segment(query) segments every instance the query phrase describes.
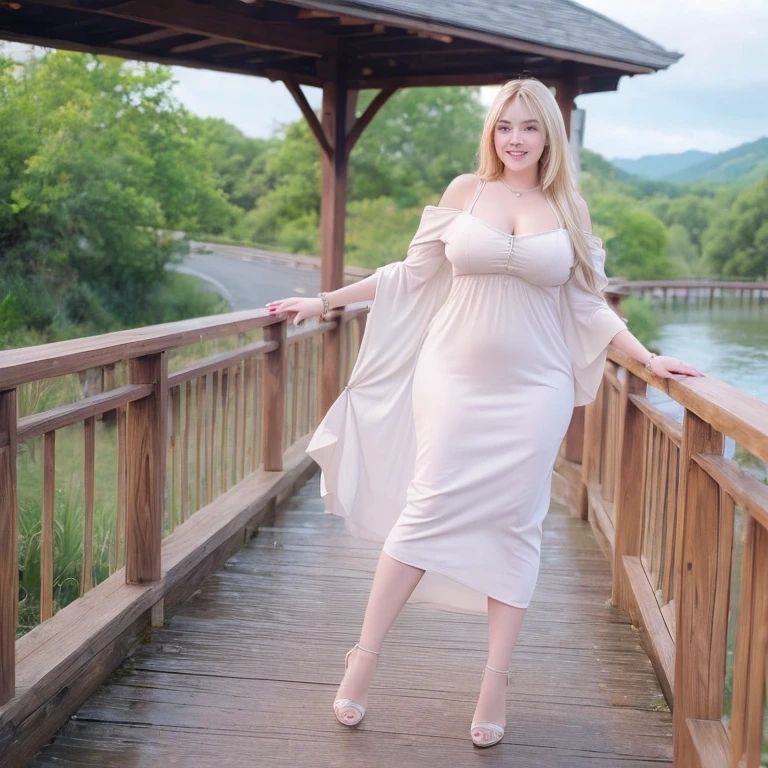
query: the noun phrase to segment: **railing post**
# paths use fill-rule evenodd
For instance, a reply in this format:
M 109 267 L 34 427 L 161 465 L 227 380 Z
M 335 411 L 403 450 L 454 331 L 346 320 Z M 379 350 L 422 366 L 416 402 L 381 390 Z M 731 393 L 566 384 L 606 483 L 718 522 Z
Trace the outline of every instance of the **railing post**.
M 262 451 L 264 471 L 283 471 L 283 438 L 285 415 L 285 405 L 287 382 L 287 319 L 264 327 L 264 341 L 277 341 L 278 348 L 265 354 L 264 359 L 262 383 L 263 394 L 262 405 Z
M 584 415 L 581 425 L 576 426 L 572 423 L 568 430 L 575 428 L 580 431 L 582 440 L 581 457 L 581 485 L 577 502 L 578 506 L 576 516 L 584 520 L 588 520 L 589 505 L 588 488 L 590 484 L 599 474 L 598 468 L 600 459 L 603 404 L 603 400 L 605 396 L 605 386 L 601 382 L 595 399 L 587 405 L 576 409 L 583 411 Z
M 0 392 L 0 707 L 15 696 L 15 636 L 18 613 L 18 574 L 17 524 L 18 507 L 17 484 L 17 393 L 15 389 Z
M 126 582 L 130 584 L 143 584 L 158 580 L 161 575 L 161 550 L 164 509 L 167 434 L 166 429 L 168 390 L 167 352 L 162 352 L 129 360 L 128 371 L 130 384 L 153 384 L 154 388 L 149 396 L 128 404 L 126 418 L 127 501 L 126 508 Z
M 623 417 L 623 429 L 619 429 L 619 443 L 617 447 L 619 458 L 618 478 L 615 500 L 615 524 L 612 596 L 611 603 L 628 612 L 632 604 L 631 589 L 624 569 L 623 556 L 639 557 L 641 553 L 643 522 L 643 491 L 644 415 L 630 398 L 630 394 L 645 395 L 647 386 L 645 381 L 627 370 L 625 379 L 622 383 L 620 406 Z
M 573 411 L 573 415 L 566 434 L 565 459 L 568 461 L 580 464 L 583 462 L 585 431 L 585 414 L 586 406 L 576 406 Z
M 687 719 L 717 720 L 721 719 L 725 665 L 725 649 L 717 639 L 717 634 L 725 631 L 716 618 L 718 614 L 716 600 L 728 600 L 717 590 L 724 560 L 730 563 L 731 552 L 721 552 L 723 531 L 718 486 L 715 480 L 692 459 L 699 453 L 723 454 L 724 436 L 704 420 L 687 409 L 684 416 L 680 461 L 680 478 L 678 490 L 678 522 L 675 563 L 677 568 L 675 593 L 676 615 L 673 732 L 673 765 L 677 768 L 686 768 L 697 764 L 695 749 L 687 725 Z

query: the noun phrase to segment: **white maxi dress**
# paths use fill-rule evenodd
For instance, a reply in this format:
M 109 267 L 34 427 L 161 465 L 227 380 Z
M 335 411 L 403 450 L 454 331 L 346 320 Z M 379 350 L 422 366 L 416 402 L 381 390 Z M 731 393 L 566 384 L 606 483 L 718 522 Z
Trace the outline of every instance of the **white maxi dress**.
M 383 542 L 383 550 L 395 559 L 426 570 L 408 602 L 468 613 L 486 613 L 487 596 L 521 609 L 529 605 L 538 576 L 543 521 L 549 508 L 552 474 L 558 449 L 569 426 L 574 406 L 593 401 L 600 382 L 610 340 L 627 325 L 602 298 L 588 291 L 577 280 L 573 251 L 566 228 L 525 235 L 509 235 L 478 218 L 471 212 L 485 182 L 481 182 L 467 210 L 427 206 L 405 259 L 376 269 L 377 285 L 357 359 L 348 384 L 319 423 L 306 451 L 321 467 L 321 489 L 326 512 L 342 516 L 352 536 Z M 594 272 L 599 288 L 606 285 L 602 240 L 587 233 Z

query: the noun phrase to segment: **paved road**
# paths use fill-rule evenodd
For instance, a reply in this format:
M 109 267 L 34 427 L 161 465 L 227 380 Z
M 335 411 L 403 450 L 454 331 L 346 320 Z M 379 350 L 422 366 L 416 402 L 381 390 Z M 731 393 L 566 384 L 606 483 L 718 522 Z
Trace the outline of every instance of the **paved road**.
M 206 280 L 230 303 L 234 311 L 264 307 L 266 302 L 291 296 L 315 296 L 320 288 L 320 272 L 314 266 L 298 263 L 293 259 L 254 249 L 206 244 L 195 244 L 191 253 L 179 270 Z

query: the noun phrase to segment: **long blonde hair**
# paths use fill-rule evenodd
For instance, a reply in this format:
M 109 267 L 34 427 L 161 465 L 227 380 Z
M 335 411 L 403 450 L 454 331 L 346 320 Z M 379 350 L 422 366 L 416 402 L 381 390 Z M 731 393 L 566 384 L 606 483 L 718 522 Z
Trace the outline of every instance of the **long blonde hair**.
M 589 235 L 581 229 L 577 195 L 576 175 L 571 163 L 568 139 L 561 111 L 552 93 L 541 81 L 534 78 L 523 78 L 509 81 L 500 88 L 486 116 L 480 143 L 479 160 L 476 175 L 487 182 L 502 178 L 505 166 L 495 150 L 494 135 L 497 123 L 507 106 L 519 98 L 543 126 L 545 134 L 545 146 L 539 162 L 539 178 L 543 194 L 547 196 L 563 220 L 573 246 L 575 258 L 575 268 L 581 267 L 582 284 L 593 292 L 600 294 L 593 270 L 594 266 L 588 242 Z

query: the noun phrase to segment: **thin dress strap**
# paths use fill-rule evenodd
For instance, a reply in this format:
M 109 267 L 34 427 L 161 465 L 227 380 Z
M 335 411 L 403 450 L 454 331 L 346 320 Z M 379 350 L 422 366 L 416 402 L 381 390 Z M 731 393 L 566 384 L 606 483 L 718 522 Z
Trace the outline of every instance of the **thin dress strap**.
M 563 225 L 559 215 L 556 209 L 552 203 L 550 197 L 545 192 L 545 197 L 552 210 L 555 215 L 559 227 L 563 228 Z
M 467 212 L 471 213 L 477 200 L 485 185 L 485 180 L 480 180 L 470 204 L 466 211 Z

